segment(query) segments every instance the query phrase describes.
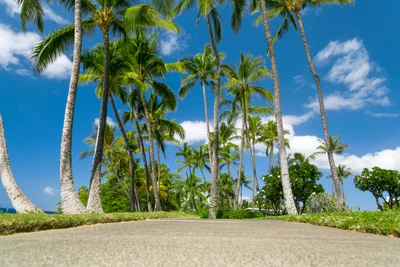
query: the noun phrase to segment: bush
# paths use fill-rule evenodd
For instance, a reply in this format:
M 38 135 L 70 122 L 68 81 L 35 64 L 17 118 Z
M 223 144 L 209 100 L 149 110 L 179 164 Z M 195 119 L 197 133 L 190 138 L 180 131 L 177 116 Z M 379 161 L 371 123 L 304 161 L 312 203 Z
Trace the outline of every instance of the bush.
M 332 194 L 326 193 L 320 193 L 316 194 L 312 194 L 308 199 L 306 203 L 306 212 L 310 214 L 327 213 L 338 212 L 340 211 L 337 206 L 337 203 L 336 196 Z
M 248 219 L 264 217 L 264 214 L 260 212 L 252 212 L 244 210 L 218 210 L 216 215 L 217 219 Z M 209 211 L 207 210 L 202 210 L 204 211 L 200 211 L 198 215 L 201 217 L 199 218 L 207 219 L 209 216 Z

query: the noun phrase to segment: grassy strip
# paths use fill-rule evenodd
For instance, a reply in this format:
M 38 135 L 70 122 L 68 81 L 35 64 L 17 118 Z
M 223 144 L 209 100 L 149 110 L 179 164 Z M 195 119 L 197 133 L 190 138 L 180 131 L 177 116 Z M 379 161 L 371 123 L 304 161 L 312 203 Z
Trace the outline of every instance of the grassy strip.
M 89 225 L 103 223 L 110 223 L 151 219 L 178 218 L 200 218 L 194 215 L 176 212 L 154 212 L 152 213 L 121 213 L 99 214 L 69 215 L 56 214 L 52 215 L 40 214 L 0 214 L 0 235 L 7 235 L 15 233 L 41 231 L 43 230 L 69 228 L 85 225 Z
M 266 217 L 266 219 L 284 220 L 285 221 L 307 223 L 317 225 L 333 227 L 347 230 L 351 230 L 366 233 L 370 233 L 391 236 L 400 237 L 400 211 L 393 211 L 391 212 L 363 212 L 341 213 L 319 214 L 290 215 L 286 216 Z

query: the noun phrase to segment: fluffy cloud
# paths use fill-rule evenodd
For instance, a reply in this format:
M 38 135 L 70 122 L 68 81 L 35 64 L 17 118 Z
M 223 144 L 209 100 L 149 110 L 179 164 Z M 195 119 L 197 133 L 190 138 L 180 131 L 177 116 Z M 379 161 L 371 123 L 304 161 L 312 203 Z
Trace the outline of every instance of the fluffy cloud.
M 51 196 L 55 196 L 56 189 L 53 188 L 49 186 L 46 186 L 44 189 L 44 193 L 45 193 Z
M 113 127 L 117 126 L 116 125 L 116 124 L 113 120 L 112 118 L 108 117 L 107 116 L 106 123 Z M 99 124 L 99 118 L 95 118 L 94 123 L 95 126 L 98 126 Z
M 382 106 L 386 106 L 390 105 L 390 100 L 387 96 L 389 89 L 385 86 L 386 78 L 379 76 L 379 68 L 370 59 L 369 54 L 364 45 L 359 39 L 354 39 L 343 42 L 335 41 L 330 42 L 324 49 L 320 51 L 314 59 L 315 63 L 319 66 L 332 65 L 325 79 L 332 83 L 345 85 L 348 89 L 343 92 L 337 92 L 324 96 L 326 110 L 339 110 L 343 109 L 354 110 L 363 109 L 366 105 L 370 104 Z M 318 110 L 318 100 L 315 98 L 306 106 L 315 110 Z
M 40 40 L 40 36 L 35 33 L 29 32 L 25 34 L 22 32 L 17 32 L 12 29 L 8 26 L 0 23 L 0 66 L 7 70 L 10 65 L 20 65 L 20 58 L 23 57 L 27 58 L 29 56 L 31 48 Z
M 72 68 L 72 61 L 64 54 L 63 54 L 59 56 L 58 57 L 53 63 L 49 64 L 47 68 L 43 71 L 42 75 L 50 79 L 59 79 L 57 80 L 69 79 L 70 77 L 71 72 Z
M 44 19 L 50 20 L 55 22 L 59 24 L 67 24 L 70 22 L 69 21 L 56 14 L 48 5 L 42 3 L 44 15 Z M 21 10 L 19 6 L 16 2 L 15 0 L 0 0 L 0 3 L 6 6 L 6 10 L 9 16 L 14 17 L 16 14 L 20 14 Z
M 168 56 L 173 54 L 179 51 L 181 51 L 185 49 L 187 45 L 185 39 L 177 34 L 171 32 L 167 32 L 161 37 L 160 44 L 160 53 L 165 56 Z
M 206 123 L 202 121 L 185 121 L 180 124 L 184 129 L 185 131 L 185 139 L 182 141 L 192 143 L 204 142 L 207 140 L 207 136 Z M 210 131 L 213 131 L 213 124 L 214 123 L 210 122 Z

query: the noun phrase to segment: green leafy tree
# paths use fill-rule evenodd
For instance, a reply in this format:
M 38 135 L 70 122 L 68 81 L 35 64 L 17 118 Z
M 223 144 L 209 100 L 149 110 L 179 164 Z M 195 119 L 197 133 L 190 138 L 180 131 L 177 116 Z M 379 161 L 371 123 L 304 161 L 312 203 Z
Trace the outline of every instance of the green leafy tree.
M 365 168 L 360 175 L 354 176 L 354 181 L 356 188 L 362 191 L 367 191 L 371 192 L 375 199 L 378 208 L 383 211 L 383 207 L 380 201 L 381 200 L 383 201 L 384 205 L 391 209 L 399 205 L 400 199 L 400 173 L 395 170 L 388 170 L 382 169 L 378 167 L 374 167 L 370 169 Z

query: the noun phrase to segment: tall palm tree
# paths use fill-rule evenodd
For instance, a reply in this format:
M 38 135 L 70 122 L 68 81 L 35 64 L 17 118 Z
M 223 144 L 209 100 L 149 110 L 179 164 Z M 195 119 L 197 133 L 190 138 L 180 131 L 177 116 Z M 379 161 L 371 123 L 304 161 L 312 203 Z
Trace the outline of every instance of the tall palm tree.
M 196 22 L 198 24 L 200 16 L 203 16 L 206 22 L 212 50 L 215 58 L 216 71 L 215 76 L 214 97 L 214 145 L 212 153 L 211 173 L 212 171 L 210 203 L 209 216 L 212 220 L 216 218 L 217 202 L 217 190 L 218 170 L 219 166 L 218 159 L 218 137 L 219 117 L 218 113 L 219 107 L 219 101 L 221 77 L 221 59 L 217 49 L 217 45 L 222 39 L 222 29 L 220 19 L 220 15 L 217 9 L 217 5 L 222 5 L 226 0 L 180 0 L 178 5 L 174 9 L 171 14 L 172 17 L 178 15 L 192 7 L 197 3 L 197 8 L 198 14 Z
M 13 176 L 10 165 L 6 143 L 6 140 L 4 131 L 3 122 L 1 114 L 0 115 L 0 178 L 7 195 L 8 196 L 13 207 L 17 213 L 41 213 L 42 211 L 37 208 L 24 194 L 18 186 Z
M 274 151 L 275 144 L 278 143 L 279 140 L 277 126 L 275 121 L 269 120 L 268 123 L 262 125 L 262 127 L 260 131 L 260 136 L 258 141 L 256 142 L 261 143 L 262 143 L 266 145 L 266 155 L 269 159 L 269 162 L 268 173 L 271 173 L 274 161 L 273 159 Z M 284 140 L 286 147 L 289 147 L 289 141 L 286 137 Z M 289 131 L 284 129 L 284 134 L 287 135 L 291 133 Z
M 285 203 L 286 208 L 289 214 L 297 214 L 290 183 L 289 173 L 286 155 L 285 142 L 283 126 L 282 112 L 280 96 L 280 88 L 278 71 L 276 63 L 275 52 L 273 44 L 273 40 L 270 29 L 269 22 L 269 16 L 266 1 L 260 0 L 251 0 L 251 10 L 257 10 L 261 6 L 262 15 L 263 19 L 264 31 L 268 47 L 268 52 L 271 64 L 272 74 L 274 85 L 275 116 L 278 130 L 278 139 L 279 151 L 281 174 Z M 234 1 L 239 2 L 234 5 L 235 14 L 239 18 L 242 16 L 246 7 L 246 1 Z M 237 19 L 235 30 L 239 32 L 241 24 L 239 19 Z
M 205 200 L 206 198 L 203 194 L 201 188 L 201 184 L 199 183 L 203 180 L 200 178 L 196 177 L 194 169 L 190 174 L 187 178 L 183 187 L 185 193 L 189 203 L 196 212 L 197 213 L 198 213 L 198 209 L 196 203 L 196 198 L 198 198 L 201 202 L 201 200 Z
M 213 55 L 212 47 L 208 44 L 204 45 L 204 50 L 202 54 L 196 54 L 195 56 L 191 57 L 184 58 L 179 61 L 180 62 L 184 72 L 189 74 L 183 78 L 181 82 L 181 86 L 179 90 L 179 95 L 181 99 L 185 98 L 188 93 L 195 85 L 199 81 L 202 89 L 205 115 L 207 135 L 207 140 L 210 153 L 209 152 L 210 163 L 212 163 L 212 153 L 209 121 L 206 88 L 207 85 L 212 85 L 213 83 L 212 79 L 215 75 L 216 59 Z M 218 57 L 223 60 L 224 56 L 221 52 Z
M 266 89 L 260 86 L 256 85 L 256 83 L 270 75 L 270 73 L 264 65 L 264 61 L 260 57 L 255 58 L 250 55 L 241 54 L 239 66 L 235 69 L 234 67 L 228 65 L 224 65 L 224 73 L 228 78 L 228 82 L 224 83 L 223 87 L 227 88 L 229 93 L 234 96 L 234 101 L 237 102 L 240 107 L 242 118 L 241 147 L 241 153 L 240 151 L 241 159 L 239 165 L 234 208 L 237 209 L 238 205 L 238 200 L 240 185 L 240 174 L 242 170 L 243 153 L 245 138 L 249 141 L 245 136 L 248 126 L 248 118 L 250 110 L 249 105 L 250 107 L 251 100 L 254 95 L 257 95 L 268 102 L 273 102 L 273 95 Z M 266 107 L 262 109 L 265 113 L 272 113 L 272 108 Z M 253 150 L 250 148 L 250 155 L 253 159 Z
M 176 97 L 173 91 L 164 83 L 156 80 L 156 78 L 163 78 L 167 71 L 171 70 L 161 57 L 157 55 L 158 48 L 157 45 L 157 36 L 151 34 L 146 37 L 144 31 L 137 31 L 136 36 L 132 39 L 127 47 L 127 60 L 131 66 L 131 71 L 127 74 L 129 78 L 129 83 L 135 87 L 143 108 L 143 112 L 146 123 L 146 128 L 148 136 L 150 159 L 151 175 L 155 200 L 155 211 L 161 210 L 161 204 L 156 184 L 156 174 L 154 142 L 152 127 L 152 122 L 148 108 L 146 104 L 145 93 L 151 91 L 162 98 L 165 104 L 169 110 L 174 111 L 176 108 Z
M 112 42 L 110 45 L 110 64 L 109 99 L 120 131 L 128 151 L 129 159 L 129 164 L 131 184 L 131 211 L 135 211 L 137 205 L 135 202 L 136 189 L 134 180 L 135 172 L 135 162 L 132 150 L 130 146 L 126 131 L 119 115 L 115 104 L 114 97 L 118 97 L 124 103 L 126 103 L 127 94 L 123 82 L 125 77 L 125 73 L 129 70 L 129 66 L 126 62 L 125 57 L 124 44 L 121 42 Z M 96 93 L 99 98 L 102 96 L 103 89 L 104 69 L 104 49 L 102 45 L 97 45 L 82 56 L 82 61 L 85 73 L 80 75 L 79 79 L 81 83 L 93 82 L 98 83 L 98 87 L 96 89 Z M 90 203 L 91 197 L 93 198 L 93 190 L 91 194 L 90 193 L 88 203 Z M 97 183 L 99 183 L 100 178 L 96 178 Z M 98 186 L 92 184 L 92 186 L 99 188 Z
M 315 80 L 317 88 L 321 119 L 324 133 L 324 137 L 327 147 L 331 146 L 330 145 L 328 124 L 324 104 L 321 82 L 319 77 L 315 69 L 309 48 L 302 19 L 301 12 L 306 8 L 321 7 L 319 6 L 330 4 L 350 4 L 354 2 L 354 0 L 289 0 L 285 1 L 273 0 L 267 0 L 268 4 L 274 7 L 270 11 L 271 17 L 280 16 L 284 18 L 283 22 L 275 35 L 274 39 L 280 38 L 288 31 L 290 23 L 297 30 L 296 18 L 300 30 L 309 68 Z M 330 168 L 332 173 L 332 178 L 336 188 L 338 205 L 340 209 L 343 207 L 343 194 L 340 189 L 340 182 L 337 171 L 333 154 L 328 148 L 327 153 Z
M 231 209 L 233 208 L 233 200 L 235 193 L 235 186 L 234 181 L 231 176 L 230 176 L 226 173 L 221 173 L 218 182 L 219 185 L 218 188 L 220 199 L 221 205 L 221 209 L 225 209 L 225 200 L 227 200 L 228 204 L 228 208 Z
M 163 19 L 160 13 L 158 13 L 152 5 L 146 4 L 131 6 L 131 0 L 112 1 L 104 0 L 100 0 L 95 4 L 91 3 L 86 6 L 89 14 L 88 18 L 82 21 L 82 28 L 83 34 L 93 33 L 97 26 L 101 31 L 103 39 L 104 55 L 104 71 L 103 88 L 99 119 L 99 124 L 96 145 L 91 172 L 90 181 L 90 190 L 87 210 L 90 212 L 101 212 L 101 207 L 99 193 L 96 186 L 91 186 L 98 184 L 98 178 L 96 174 L 100 173 L 100 168 L 103 152 L 104 134 L 106 122 L 109 91 L 110 60 L 109 41 L 110 29 L 113 34 L 118 34 L 126 38 L 130 29 L 135 26 L 146 27 L 158 27 L 177 32 L 178 30 L 177 26 L 173 23 Z M 33 50 L 32 55 L 36 72 L 39 73 L 43 71 L 49 63 L 53 62 L 60 53 L 65 52 L 74 40 L 75 23 L 64 28 L 57 30 L 36 45 Z M 154 0 L 156 7 L 161 8 L 167 6 L 160 0 Z
M 341 136 L 329 136 L 329 147 L 324 140 L 320 139 L 318 139 L 318 141 L 320 144 L 317 148 L 317 152 L 314 153 L 317 154 L 321 154 L 328 153 L 328 151 L 334 154 L 338 154 L 339 155 L 343 154 L 344 150 L 349 147 L 349 145 L 341 142 L 341 140 L 340 142 Z

